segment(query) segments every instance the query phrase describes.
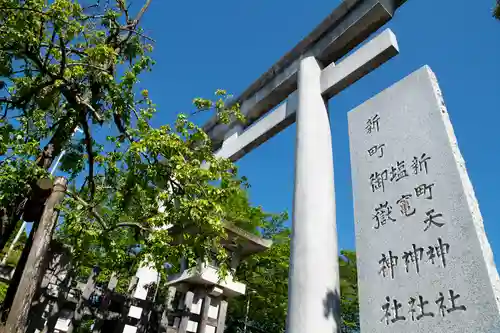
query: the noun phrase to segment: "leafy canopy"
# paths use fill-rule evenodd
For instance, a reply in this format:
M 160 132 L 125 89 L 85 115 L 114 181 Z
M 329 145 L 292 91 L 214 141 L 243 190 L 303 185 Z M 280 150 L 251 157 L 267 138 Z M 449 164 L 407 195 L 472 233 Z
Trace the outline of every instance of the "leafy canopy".
M 97 264 L 108 270 L 127 270 L 146 258 L 160 270 L 166 261 L 175 265 L 180 257 L 194 258 L 214 250 L 222 260 L 226 255 L 218 243 L 225 235 L 223 225 L 233 220 L 239 222 L 255 219 L 261 208 L 252 208 L 245 196 L 246 180 L 238 175 L 236 167 L 228 160 L 215 157 L 208 135 L 184 114 L 179 115 L 175 123 L 155 128 L 150 123 L 157 110 L 147 90 L 138 91 L 137 85 L 141 74 L 152 70 L 154 63 L 150 55 L 153 49 L 153 40 L 141 30 L 140 23 L 152 0 L 145 0 L 134 14 L 125 0 L 106 1 L 85 5 L 75 0 L 0 0 L 0 216 L 3 222 L 2 240 L 9 237 L 34 192 L 36 179 L 48 176 L 48 171 L 57 156 L 65 150 L 59 169 L 70 178 L 71 185 L 61 209 L 58 238 L 71 249 L 75 261 L 85 266 Z M 213 99 L 196 98 L 193 105 L 197 111 L 211 111 L 217 113 L 222 123 L 234 118 L 242 119 L 238 104 L 226 105 L 230 97 L 224 90 L 217 90 Z M 175 235 L 168 231 L 172 226 L 181 232 Z M 237 201 L 238 210 L 232 209 Z

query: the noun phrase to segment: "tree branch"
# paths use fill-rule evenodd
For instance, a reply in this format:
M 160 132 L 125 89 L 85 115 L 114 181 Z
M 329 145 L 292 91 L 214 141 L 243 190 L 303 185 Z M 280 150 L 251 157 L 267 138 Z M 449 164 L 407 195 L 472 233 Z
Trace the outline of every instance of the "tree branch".
M 95 65 L 79 62 L 74 62 L 66 65 L 68 66 L 66 67 L 82 66 L 96 69 L 107 73 L 108 71 L 106 68 L 97 66 Z
M 59 76 L 64 77 L 64 72 L 66 68 L 66 53 L 65 44 L 63 39 L 61 35 L 59 35 L 59 43 L 61 55 L 60 67 Z
M 88 157 L 89 173 L 88 179 L 90 188 L 90 197 L 92 201 L 95 195 L 96 187 L 94 179 L 94 155 L 92 147 L 93 142 L 90 131 L 85 114 L 82 112 L 81 117 L 82 128 L 85 136 L 86 148 Z
M 88 209 L 101 226 L 106 232 L 112 231 L 119 228 L 129 227 L 138 228 L 144 231 L 152 232 L 152 229 L 145 226 L 140 223 L 136 222 L 121 222 L 116 224 L 112 226 L 108 226 L 104 220 L 100 215 L 94 208 L 94 207 L 84 200 L 79 196 L 69 190 L 66 190 L 66 194 L 68 195 Z
M 134 21 L 134 25 L 137 26 L 137 25 L 146 11 L 150 5 L 152 1 L 153 0 L 147 0 L 143 7 L 142 7 L 140 11 L 136 17 Z
M 120 133 L 122 133 L 129 141 L 133 142 L 135 141 L 128 132 L 125 126 L 122 122 L 122 120 L 121 115 L 115 112 L 114 111 L 113 116 L 114 122 L 118 129 Z
M 142 37 L 154 43 L 156 43 L 156 41 L 152 38 L 141 33 L 134 29 L 126 27 L 122 27 L 121 30 L 126 31 L 128 31 L 130 33 L 134 33 L 141 37 Z M 128 39 L 127 37 L 126 41 Z
M 40 14 L 41 15 L 48 16 L 52 19 L 57 20 L 66 24 L 68 24 L 68 22 L 64 20 L 59 17 L 50 17 L 49 14 L 39 10 L 31 8 L 23 7 L 0 7 L 0 11 L 3 10 L 14 10 L 25 11 L 29 11 Z
M 59 78 L 66 82 L 66 80 L 62 77 L 58 77 L 51 72 L 47 69 L 47 65 L 44 64 L 39 57 L 39 55 L 32 52 L 29 51 L 31 50 L 26 50 L 25 54 L 27 58 L 28 59 L 32 61 L 38 68 L 42 74 L 49 76 L 52 82 Z
M 31 99 L 33 97 L 37 94 L 43 89 L 53 84 L 55 80 L 51 80 L 44 82 L 32 88 L 24 94 L 18 98 L 14 100 L 6 98 L 0 98 L 0 104 L 3 103 L 11 104 L 13 106 L 19 108 L 23 108 Z
M 83 105 L 87 107 L 92 113 L 92 114 L 97 121 L 102 125 L 104 121 L 104 120 L 100 114 L 95 110 L 93 106 L 90 105 L 87 101 L 83 99 L 78 96 L 76 96 L 76 99 L 78 103 Z
M 134 114 L 138 121 L 139 120 L 141 119 L 135 108 L 133 106 L 129 104 L 126 105 L 129 107 L 129 108 Z
M 0 160 L 0 166 L 1 166 L 6 162 L 14 158 L 14 155 L 10 155 L 12 156 L 5 157 L 1 162 Z
M 55 47 L 58 49 L 60 48 L 54 44 L 55 40 L 55 33 L 53 33 L 53 35 L 51 43 L 41 43 L 40 46 L 48 49 L 46 55 L 46 59 L 44 62 L 45 67 L 48 63 L 48 59 L 47 59 L 50 54 L 51 50 Z M 72 53 L 81 56 L 86 56 L 85 52 L 74 48 L 69 47 L 65 45 L 64 48 L 68 54 Z
M 43 35 L 45 28 L 44 30 L 45 24 L 45 20 L 42 16 L 40 27 L 39 36 L 39 41 L 40 45 L 39 43 L 40 46 L 43 40 Z
M 44 152 L 49 145 L 53 145 L 53 156 L 47 156 L 42 152 L 37 159 L 36 162 L 40 167 L 50 166 L 55 156 L 59 155 L 62 150 L 62 146 L 69 141 L 77 126 L 77 121 L 72 113 L 68 109 L 68 112 L 61 119 L 55 131 L 48 144 L 44 147 Z M 74 101 L 73 102 L 74 105 L 79 106 Z M 73 96 L 68 96 L 67 99 L 72 97 Z
M 118 5 L 121 11 L 124 13 L 127 24 L 131 23 L 130 22 L 130 20 L 128 10 L 125 6 L 123 0 L 117 0 Z
M 68 190 L 66 190 L 66 194 L 67 194 L 75 200 L 81 204 L 88 209 L 104 230 L 108 230 L 108 226 L 104 220 L 96 210 L 91 205 L 76 194 Z
M 113 230 L 124 227 L 133 227 L 141 229 L 141 230 L 150 232 L 153 230 L 150 228 L 146 227 L 139 223 L 135 222 L 120 222 L 122 223 L 117 223 L 117 224 L 109 228 L 108 231 L 112 231 Z

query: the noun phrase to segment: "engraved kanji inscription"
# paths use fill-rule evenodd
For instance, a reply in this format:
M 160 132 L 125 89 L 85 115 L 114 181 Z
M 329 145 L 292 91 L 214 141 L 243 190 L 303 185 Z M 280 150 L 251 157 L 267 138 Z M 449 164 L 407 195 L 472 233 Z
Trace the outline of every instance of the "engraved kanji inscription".
M 366 128 L 367 134 L 371 134 L 373 132 L 379 132 L 379 122 L 380 118 L 378 114 L 375 114 L 375 115 L 367 120 L 365 130 Z
M 384 225 L 389 221 L 395 222 L 396 220 L 391 216 L 392 212 L 392 206 L 389 205 L 388 200 L 384 203 L 379 205 L 379 207 L 375 208 L 375 212 L 373 215 L 373 220 L 375 220 L 375 222 L 374 229 L 378 230 L 380 227 Z
M 394 272 L 395 268 L 398 264 L 398 256 L 394 256 L 392 252 L 393 251 L 388 251 L 388 257 L 387 255 L 383 253 L 381 258 L 378 263 L 379 263 L 381 267 L 378 274 L 382 274 L 383 277 L 386 277 L 390 275 L 390 276 L 393 280 L 395 275 Z
M 412 297 L 411 296 L 409 302 L 408 300 L 409 309 L 408 314 L 409 312 L 411 316 L 411 320 L 414 321 L 416 320 L 416 311 L 417 313 L 416 306 L 416 299 Z
M 424 199 L 432 200 L 432 187 L 436 184 L 432 183 L 434 184 L 422 184 L 418 186 L 413 190 L 415 190 L 415 194 L 417 197 L 421 197 L 422 196 L 426 198 Z
M 429 311 L 425 311 L 425 307 L 430 303 L 428 301 L 424 300 L 423 296 L 419 295 L 418 298 L 418 306 L 420 310 L 420 314 L 415 318 L 418 320 L 420 320 L 424 318 L 425 317 L 434 317 L 434 313 Z
M 421 247 L 417 247 L 414 243 L 411 250 L 403 253 L 402 259 L 405 261 L 405 268 L 407 273 L 409 272 L 409 268 L 410 264 L 414 264 L 416 273 L 420 273 L 420 264 L 419 264 L 422 260 L 424 249 Z
M 372 192 L 380 191 L 385 192 L 385 182 L 388 178 L 388 174 L 387 170 L 383 170 L 385 171 L 372 173 L 370 177 L 370 182 L 372 190 Z
M 402 179 L 409 176 L 408 175 L 405 165 L 405 161 L 398 161 L 396 166 L 391 166 L 391 168 L 389 172 L 389 180 L 392 182 L 397 182 Z
M 400 314 L 401 312 L 402 304 L 395 299 L 391 300 L 391 299 L 388 295 L 386 298 L 386 303 L 382 306 L 382 310 L 384 313 L 384 315 L 381 320 L 382 322 L 385 321 L 386 325 L 389 325 L 390 323 L 394 324 L 398 321 L 405 321 L 407 317 L 405 317 Z
M 439 311 L 439 312 L 443 318 L 445 316 L 446 310 L 447 308 L 445 304 L 444 305 L 445 298 L 442 292 L 439 292 L 439 298 L 434 302 L 438 305 Z
M 427 253 L 428 257 L 428 260 L 432 262 L 432 264 L 435 264 L 436 260 L 436 258 L 440 259 L 443 268 L 445 268 L 447 263 L 446 258 L 447 254 L 449 253 L 450 245 L 446 243 L 443 242 L 441 238 L 438 238 L 438 242 L 437 246 L 429 246 L 428 249 Z
M 440 213 L 436 213 L 434 209 L 430 209 L 430 210 L 426 212 L 426 220 L 425 218 L 424 223 L 426 226 L 424 230 L 425 231 L 427 231 L 431 226 L 442 227 L 443 227 L 445 223 L 443 222 L 439 222 L 439 220 L 444 215 Z
M 414 157 L 412 161 L 412 164 L 413 174 L 417 175 L 423 172 L 426 174 L 428 173 L 428 160 L 432 159 L 424 153 L 419 157 L 421 158 Z
M 379 158 L 382 158 L 384 155 L 384 150 L 385 144 L 378 144 L 380 145 L 375 145 L 368 149 L 368 153 L 370 157 L 375 155 Z
M 467 309 L 465 305 L 456 305 L 458 304 L 456 302 L 459 297 L 460 299 L 460 295 L 455 293 L 454 291 L 450 289 L 449 292 L 450 298 L 449 298 L 451 305 L 447 310 L 448 313 L 459 310 L 462 311 L 466 311 Z
M 410 198 L 413 196 L 410 194 L 404 194 L 396 203 L 399 205 L 401 214 L 406 217 L 412 216 L 416 213 L 416 209 L 411 206 Z

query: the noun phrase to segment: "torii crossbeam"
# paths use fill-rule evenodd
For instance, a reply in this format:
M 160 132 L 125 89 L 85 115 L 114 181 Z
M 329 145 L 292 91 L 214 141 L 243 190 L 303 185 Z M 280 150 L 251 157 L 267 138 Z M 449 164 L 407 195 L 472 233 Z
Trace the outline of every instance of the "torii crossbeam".
M 340 331 L 340 301 L 337 234 L 335 216 L 334 177 L 330 127 L 326 101 L 399 53 L 395 35 L 387 29 L 352 53 L 347 54 L 360 44 L 392 18 L 396 10 L 406 0 L 345 0 L 308 36 L 282 58 L 255 82 L 237 99 L 247 120 L 245 124 L 234 122 L 228 125 L 218 124 L 214 117 L 203 127 L 214 142 L 214 150 L 218 156 L 236 161 L 293 123 L 297 123 L 294 197 L 289 282 L 289 296 L 287 333 L 334 333 Z

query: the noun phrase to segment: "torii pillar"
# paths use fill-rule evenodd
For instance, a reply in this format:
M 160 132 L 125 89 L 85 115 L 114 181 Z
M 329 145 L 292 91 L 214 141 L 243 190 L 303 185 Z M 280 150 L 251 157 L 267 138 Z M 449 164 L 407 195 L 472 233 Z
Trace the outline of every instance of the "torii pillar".
M 294 194 L 289 283 L 289 303 L 287 333 L 322 332 L 336 332 L 340 330 L 338 317 L 340 305 L 337 233 L 336 226 L 333 161 L 330 126 L 327 107 L 322 95 L 320 81 L 322 69 L 313 56 L 308 56 L 301 60 L 298 75 L 298 96 L 295 173 L 295 190 Z M 318 302 L 321 298 L 324 302 Z
M 353 52 L 349 53 L 392 18 L 396 11 L 406 0 L 344 0 L 324 21 L 250 86 L 236 99 L 248 121 L 244 125 L 235 121 L 228 125 L 219 124 L 216 116 L 202 126 L 212 140 L 217 155 L 236 161 L 296 121 L 297 125 L 295 173 L 295 184 L 291 249 L 287 333 L 340 333 L 340 298 L 337 233 L 336 228 L 333 162 L 330 127 L 326 101 L 389 60 L 399 52 L 396 37 L 388 28 Z

